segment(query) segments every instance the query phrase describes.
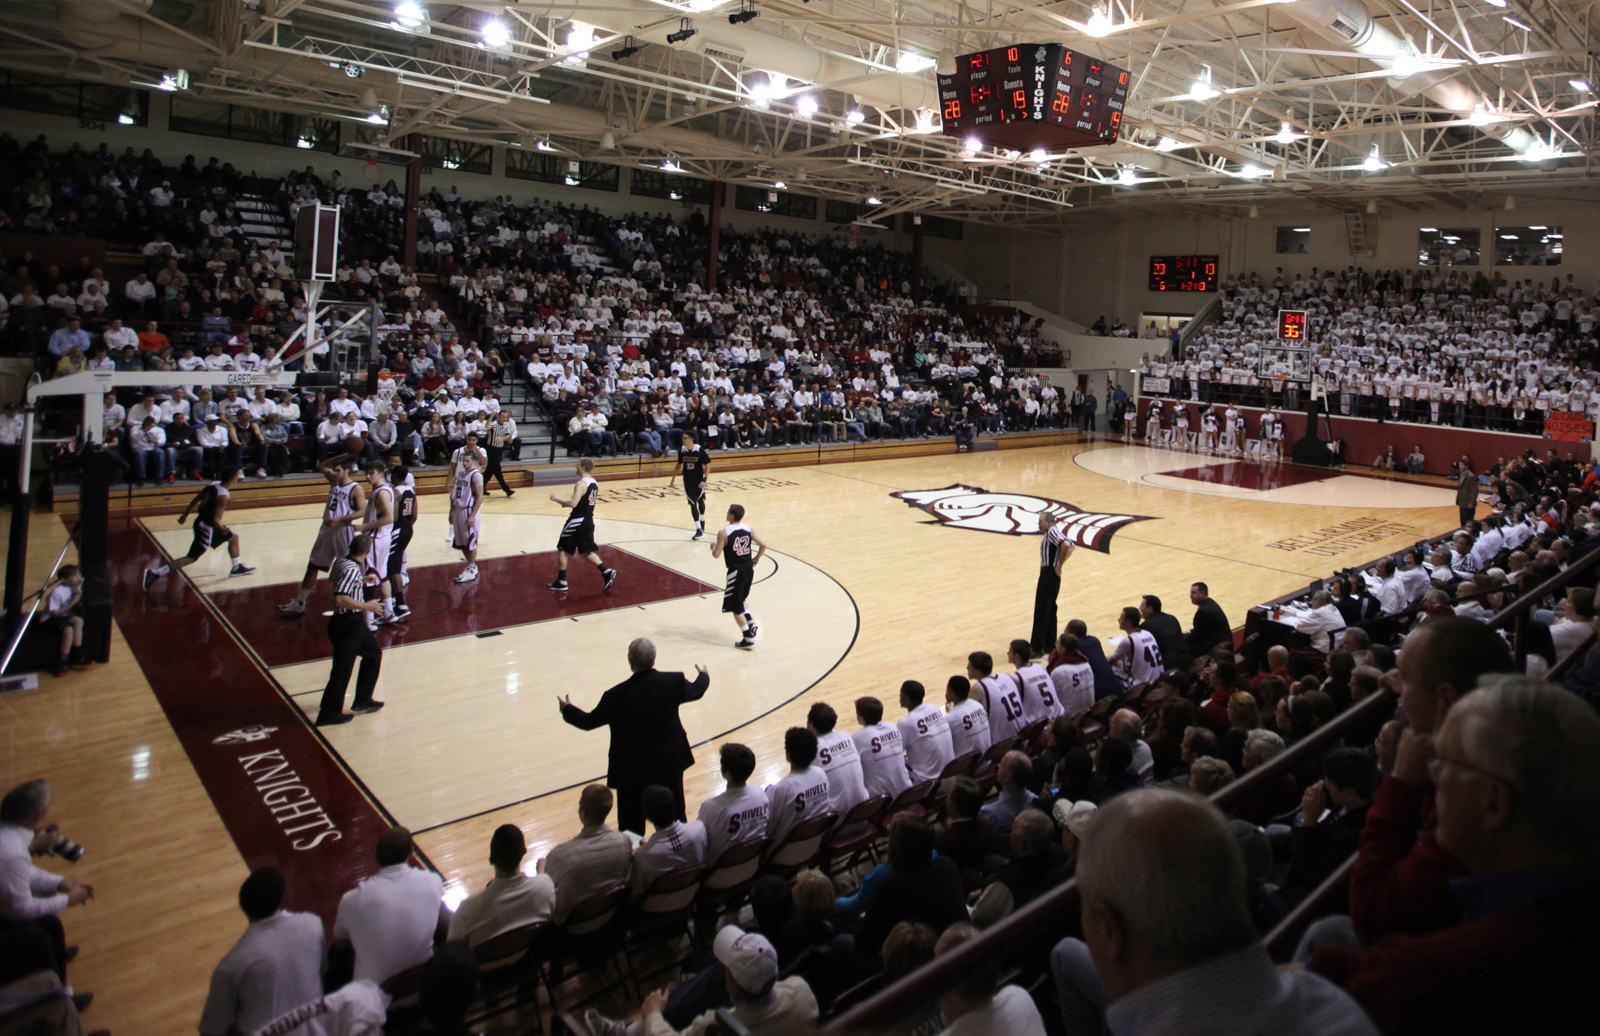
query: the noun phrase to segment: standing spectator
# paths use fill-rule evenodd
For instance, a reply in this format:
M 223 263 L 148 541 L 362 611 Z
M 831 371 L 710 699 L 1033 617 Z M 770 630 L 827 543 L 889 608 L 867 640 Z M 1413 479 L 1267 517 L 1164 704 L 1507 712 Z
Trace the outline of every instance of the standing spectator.
M 1456 498 L 1459 514 L 1460 525 L 1465 527 L 1473 520 L 1476 510 L 1481 479 L 1473 472 L 1469 459 L 1464 456 L 1461 461 Z
M 334 928 L 335 949 L 354 952 L 354 978 L 379 984 L 410 968 L 425 963 L 432 955 L 436 936 L 442 936 L 449 923 L 449 913 L 442 902 L 443 884 L 438 874 L 408 865 L 412 850 L 412 834 L 405 828 L 396 826 L 383 833 L 377 841 L 375 855 L 380 871 L 362 880 L 340 900 Z
M 644 788 L 656 783 L 671 790 L 678 803 L 678 819 L 686 819 L 682 775 L 695 761 L 677 711 L 682 704 L 701 700 L 710 684 L 705 666 L 696 666 L 698 676 L 691 684 L 681 672 L 663 673 L 655 670 L 656 647 L 648 638 L 636 638 L 628 646 L 629 679 L 607 690 L 591 712 L 571 704 L 569 695 L 557 698 L 562 720 L 584 731 L 608 725 L 612 728 L 606 785 L 617 791 L 619 827 L 643 835 L 645 819 L 641 799 Z
M 253 1033 L 279 1015 L 322 997 L 323 924 L 315 914 L 284 911 L 285 881 L 277 867 L 265 866 L 252 871 L 239 890 L 239 904 L 249 922 L 247 930 L 215 967 L 198 1029 L 203 1036 L 228 1036 L 233 1032 Z

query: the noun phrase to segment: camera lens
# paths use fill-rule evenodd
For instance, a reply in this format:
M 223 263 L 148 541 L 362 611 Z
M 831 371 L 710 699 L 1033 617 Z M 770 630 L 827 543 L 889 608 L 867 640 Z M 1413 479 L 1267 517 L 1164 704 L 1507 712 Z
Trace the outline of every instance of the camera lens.
M 63 859 L 74 863 L 82 858 L 86 851 L 83 846 L 67 838 L 62 838 L 53 845 L 50 851 L 55 855 Z

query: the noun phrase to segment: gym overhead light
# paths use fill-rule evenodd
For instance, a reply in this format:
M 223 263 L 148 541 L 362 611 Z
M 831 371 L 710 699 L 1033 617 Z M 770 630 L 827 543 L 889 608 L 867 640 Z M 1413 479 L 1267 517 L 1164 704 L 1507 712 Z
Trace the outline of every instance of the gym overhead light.
M 1298 139 L 1298 134 L 1295 133 L 1289 122 L 1283 120 L 1279 133 L 1273 138 L 1279 143 L 1285 145 L 1291 144 Z
M 783 190 L 787 188 L 786 181 L 777 180 L 773 184 L 774 189 Z
M 677 163 L 674 157 L 669 155 L 661 164 L 661 169 L 666 172 L 676 173 L 682 171 L 682 167 Z
M 877 206 L 882 204 L 880 198 L 875 195 L 869 195 L 866 199 L 866 204 L 870 206 Z
M 932 68 L 937 64 L 936 59 L 909 51 L 900 51 L 897 56 L 896 63 L 896 70 L 903 74 L 914 74 Z
M 1270 171 L 1254 163 L 1247 163 L 1242 168 L 1237 175 L 1242 178 L 1251 179 L 1261 178 L 1270 175 Z
M 1560 157 L 1560 151 L 1548 142 L 1541 139 L 1535 141 L 1524 155 L 1524 160 L 1530 162 L 1541 162 Z
M 1177 140 L 1169 136 L 1162 136 L 1156 145 L 1156 149 L 1161 152 L 1170 152 L 1178 149 L 1181 145 Z
M 857 109 L 851 109 L 845 113 L 844 119 L 846 124 L 850 126 L 857 126 L 863 123 L 866 117 L 864 113 Z
M 1218 96 L 1219 91 L 1215 88 L 1212 82 L 1212 71 L 1210 65 L 1201 65 L 1201 73 L 1194 81 L 1188 95 L 1191 100 L 1200 101 L 1205 101 Z
M 484 46 L 491 49 L 502 50 L 509 47 L 512 36 L 510 27 L 501 18 L 490 18 L 484 22 L 480 30 L 481 39 Z
M 189 89 L 189 75 L 187 71 L 179 69 L 169 73 L 163 73 L 157 86 L 164 92 L 173 92 Z
M 721 5 L 726 0 L 689 0 L 689 8 L 698 13 L 702 13 L 707 12 Z
M 1531 32 L 1531 28 L 1519 20 L 1507 15 L 1502 17 L 1505 22 L 1517 29 L 1526 32 Z
M 1046 161 L 1048 157 L 1047 151 L 1042 148 L 1036 148 L 1031 151 L 1028 156 L 1029 160 L 1035 163 L 1042 163 Z
M 760 13 L 749 0 L 743 0 L 739 10 L 729 15 L 727 19 L 730 25 L 741 25 L 749 22 L 759 17 Z
M 1504 117 L 1484 103 L 1479 103 L 1467 117 L 1468 124 L 1475 127 L 1481 127 L 1502 121 Z
M 567 63 L 583 66 L 589 56 L 589 48 L 593 43 L 596 35 L 594 26 L 580 21 L 572 21 L 567 33 L 566 44 L 571 52 L 563 60 Z
M 1370 172 L 1376 172 L 1386 168 L 1387 163 L 1383 160 L 1377 144 L 1373 144 L 1368 154 L 1362 162 L 1362 168 Z
M 612 61 L 619 62 L 631 57 L 639 53 L 641 48 L 634 43 L 633 37 L 628 36 L 623 47 L 613 50 L 611 54 Z
M 1091 37 L 1098 38 L 1106 36 L 1112 31 L 1113 25 L 1108 11 L 1102 7 L 1097 7 L 1085 25 L 1084 32 Z
M 1589 93 L 1591 90 L 1591 85 L 1588 80 L 1580 77 L 1575 77 L 1568 80 L 1568 86 L 1580 93 Z
M 392 27 L 404 31 L 418 31 L 423 29 L 427 22 L 427 14 L 425 8 L 415 0 L 401 0 L 393 7 L 393 16 Z
M 809 118 L 815 115 L 819 108 L 817 100 L 811 94 L 805 94 L 796 99 L 796 107 L 799 113 L 803 116 Z
M 1130 167 L 1122 167 L 1118 173 L 1118 179 L 1124 185 L 1133 185 L 1141 181 L 1136 170 Z
M 1495 7 L 1502 8 L 1507 7 L 1507 0 L 1486 0 L 1486 2 Z
M 665 38 L 668 44 L 675 44 L 684 42 L 698 34 L 698 30 L 692 27 L 686 18 L 680 21 L 680 29 L 668 34 Z

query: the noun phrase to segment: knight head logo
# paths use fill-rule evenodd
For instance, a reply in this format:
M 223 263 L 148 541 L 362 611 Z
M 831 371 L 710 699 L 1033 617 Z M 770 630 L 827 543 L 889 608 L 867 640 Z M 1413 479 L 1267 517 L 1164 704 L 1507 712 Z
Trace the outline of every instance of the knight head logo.
M 258 724 L 238 729 L 219 736 L 213 739 L 213 745 L 237 745 L 266 740 L 279 728 Z
M 1048 515 L 1063 528 L 1067 541 L 1104 553 L 1109 553 L 1109 544 L 1115 531 L 1134 522 L 1152 519 L 1148 516 L 1085 512 L 1065 502 L 1023 494 L 989 492 L 979 487 L 958 484 L 942 489 L 894 492 L 890 495 L 933 516 L 932 523 L 963 529 L 1013 535 L 1040 534 L 1043 516 Z

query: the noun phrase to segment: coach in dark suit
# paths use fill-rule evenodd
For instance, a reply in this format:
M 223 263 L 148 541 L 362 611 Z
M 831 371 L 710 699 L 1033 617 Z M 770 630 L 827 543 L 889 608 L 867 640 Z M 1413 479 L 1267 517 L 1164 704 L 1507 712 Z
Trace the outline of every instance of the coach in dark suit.
M 1163 666 L 1187 671 L 1192 661 L 1187 640 L 1176 618 L 1163 612 L 1161 600 L 1153 595 L 1144 595 L 1141 601 L 1140 610 L 1142 620 L 1140 628 L 1152 634 L 1161 653 Z
M 1203 582 L 1195 582 L 1190 587 L 1190 600 L 1196 607 L 1192 628 L 1187 636 L 1191 655 L 1196 658 L 1206 655 L 1219 644 L 1226 644 L 1232 648 L 1232 629 L 1222 609 L 1209 595 L 1207 584 Z
M 695 762 L 678 713 L 678 705 L 701 699 L 709 686 L 709 676 L 705 666 L 696 666 L 698 676 L 691 684 L 681 672 L 667 673 L 655 671 L 656 649 L 652 641 L 641 637 L 629 643 L 628 660 L 633 676 L 606 691 L 595 709 L 587 712 L 573 705 L 568 698 L 558 698 L 563 721 L 585 731 L 610 725 L 611 737 L 606 784 L 616 792 L 619 828 L 645 834 L 642 793 L 649 785 L 660 784 L 673 792 L 677 802 L 679 819 L 686 819 L 682 773 Z

